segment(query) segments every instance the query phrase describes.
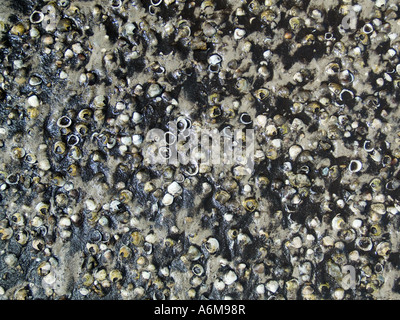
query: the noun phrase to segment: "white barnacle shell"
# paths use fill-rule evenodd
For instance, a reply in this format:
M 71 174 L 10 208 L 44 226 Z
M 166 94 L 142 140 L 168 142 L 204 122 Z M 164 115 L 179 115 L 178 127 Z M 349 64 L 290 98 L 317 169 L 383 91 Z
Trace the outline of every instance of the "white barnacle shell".
M 236 28 L 234 31 L 234 38 L 235 40 L 239 40 L 243 38 L 245 36 L 246 32 L 245 30 L 240 28 Z
M 359 172 L 362 168 L 362 162 L 359 160 L 352 160 L 349 165 L 349 167 L 348 167 L 350 172 L 354 173 Z
M 128 35 L 132 35 L 134 32 L 136 28 L 136 26 L 132 23 L 127 23 L 124 27 L 125 33 Z
M 102 95 L 101 95 L 94 97 L 93 103 L 96 109 L 101 109 L 105 107 L 106 103 L 106 97 Z
M 119 205 L 120 207 L 121 202 L 117 200 L 113 200 L 110 204 L 109 206 L 110 210 L 114 212 L 119 210 Z
M 208 59 L 208 63 L 211 65 L 216 65 L 220 63 L 221 63 L 222 59 L 222 57 L 221 56 L 217 54 L 215 54 L 211 55 Z
M 295 160 L 297 157 L 302 151 L 302 150 L 301 146 L 297 145 L 292 145 L 289 149 L 289 155 L 292 160 Z
M 89 199 L 85 201 L 86 208 L 90 211 L 94 211 L 97 207 L 97 206 L 94 200 L 93 199 Z
M 139 146 L 141 145 L 143 141 L 143 137 L 141 136 L 142 135 L 136 134 L 132 136 L 132 142 L 134 145 Z
M 67 227 L 71 226 L 71 220 L 67 217 L 62 217 L 59 222 L 59 226 L 63 228 L 67 228 Z
M 265 127 L 267 122 L 267 118 L 266 116 L 261 114 L 262 115 L 258 115 L 255 120 L 255 124 L 261 127 Z
M 294 248 L 298 249 L 302 247 L 302 239 L 298 236 L 297 236 L 293 238 L 291 244 Z
M 277 133 L 277 129 L 275 125 L 271 124 L 267 126 L 265 131 L 268 136 L 275 136 Z
M 217 239 L 211 237 L 206 241 L 205 246 L 206 250 L 210 253 L 215 253 L 219 248 L 219 243 Z
M 343 228 L 345 223 L 343 219 L 343 218 L 338 215 L 336 216 L 332 219 L 332 225 L 333 229 L 338 230 L 344 229 Z
M 147 92 L 150 97 L 153 98 L 159 96 L 162 92 L 162 88 L 159 84 L 155 83 L 154 83 L 150 85 Z
M 128 146 L 132 144 L 132 137 L 128 136 L 124 136 L 126 137 L 121 137 L 121 143 L 124 145 Z
M 257 284 L 256 291 L 258 294 L 264 294 L 265 292 L 265 288 L 264 284 L 259 284 L 258 286 Z
M 370 156 L 374 161 L 379 163 L 380 162 L 381 162 L 382 157 L 380 153 L 376 150 L 374 149 L 370 155 Z
M 267 290 L 271 292 L 271 293 L 275 293 L 278 289 L 279 287 L 279 283 L 275 280 L 271 280 L 267 282 L 265 286 Z
M 140 113 L 136 112 L 134 112 L 132 117 L 132 121 L 136 124 L 138 124 L 142 122 L 142 115 Z
M 33 95 L 29 97 L 27 101 L 29 105 L 29 106 L 34 107 L 38 107 L 40 104 L 40 102 L 37 96 L 35 95 Z
M 217 279 L 214 283 L 214 286 L 216 290 L 221 291 L 225 289 L 225 283 L 222 281 L 218 279 L 218 281 Z
M 224 274 L 223 280 L 226 285 L 230 285 L 234 283 L 237 279 L 237 276 L 233 270 L 228 271 L 225 275 Z

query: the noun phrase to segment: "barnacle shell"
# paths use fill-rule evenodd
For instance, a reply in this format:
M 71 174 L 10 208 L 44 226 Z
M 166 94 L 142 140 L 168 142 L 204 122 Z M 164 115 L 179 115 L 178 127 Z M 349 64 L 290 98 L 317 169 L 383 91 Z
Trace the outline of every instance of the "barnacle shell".
M 400 88 L 400 75 L 397 4 L 383 0 L 367 5 L 365 0 L 356 3 L 349 0 L 320 4 L 278 0 L 218 1 L 149 0 L 37 1 L 5 1 L 0 23 L 0 147 L 1 151 L 0 178 L 1 299 L 265 299 L 362 299 L 397 298 L 399 289 L 394 274 L 398 244 L 400 137 L 397 102 Z

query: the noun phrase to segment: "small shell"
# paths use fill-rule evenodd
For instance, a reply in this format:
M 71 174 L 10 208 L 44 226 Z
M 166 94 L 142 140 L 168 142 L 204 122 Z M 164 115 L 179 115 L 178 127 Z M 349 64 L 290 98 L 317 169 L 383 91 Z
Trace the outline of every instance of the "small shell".
M 336 83 L 329 83 L 328 86 L 329 89 L 333 94 L 338 95 L 339 95 L 343 88 L 342 87 L 342 86 Z
M 353 82 L 354 78 L 354 76 L 351 71 L 347 70 L 344 70 L 340 72 L 338 76 L 339 80 L 342 85 L 347 85 Z
M 109 279 L 113 282 L 116 282 L 122 280 L 123 277 L 121 271 L 120 271 L 116 269 L 115 269 L 111 271 L 109 275 Z
M 226 285 L 230 285 L 234 283 L 237 279 L 237 276 L 233 270 L 228 271 L 225 275 L 224 274 L 223 280 Z
M 83 110 L 79 111 L 78 115 L 78 119 L 82 120 L 83 121 L 89 121 L 92 115 L 92 111 L 89 109 L 81 109 Z
M 333 298 L 336 300 L 342 300 L 344 297 L 345 292 L 343 288 L 339 288 L 335 289 L 335 290 L 333 294 Z
M 162 203 L 167 206 L 168 206 L 172 204 L 174 200 L 174 196 L 169 193 L 166 193 L 163 198 L 162 201 Z
M 142 122 L 142 115 L 140 113 L 136 112 L 134 112 L 132 117 L 132 121 L 136 124 L 138 124 Z
M 100 269 L 96 272 L 95 272 L 94 276 L 96 280 L 101 281 L 105 280 L 107 277 L 107 272 L 104 268 Z
M 131 249 L 127 246 L 122 246 L 119 251 L 119 257 L 126 259 L 130 257 L 132 254 L 132 253 Z
M 19 23 L 15 25 L 11 28 L 10 33 L 14 35 L 18 35 L 19 36 L 25 33 L 26 30 L 24 25 L 21 23 Z
M 92 275 L 88 273 L 87 273 L 82 276 L 82 282 L 83 280 L 82 284 L 85 286 L 89 286 L 88 287 L 92 285 L 94 281 L 94 279 L 93 275 Z
M 22 159 L 25 155 L 25 150 L 23 148 L 17 147 L 13 147 L 11 151 L 12 155 L 13 158 L 16 159 Z
M 78 136 L 73 134 L 72 134 L 68 136 L 67 141 L 67 145 L 70 146 L 74 146 L 79 143 L 80 140 Z
M 370 238 L 366 237 L 361 237 L 356 239 L 356 244 L 358 248 L 364 251 L 370 251 L 372 249 L 373 245 L 373 244 Z
M 182 191 L 182 187 L 175 181 L 173 182 L 169 185 L 167 189 L 169 193 L 170 194 L 174 196 L 175 196 L 179 195 Z
M 14 299 L 17 300 L 27 300 L 28 296 L 28 292 L 27 288 L 23 287 L 24 288 L 19 288 L 19 289 L 15 291 L 14 295 Z
M 208 238 L 205 244 L 205 247 L 208 252 L 212 254 L 218 251 L 219 249 L 219 243 L 217 239 L 211 237 L 209 238 Z
M 51 264 L 47 261 L 42 261 L 37 269 L 37 271 L 38 275 L 43 277 L 49 274 L 51 269 Z
M 248 198 L 244 200 L 242 204 L 245 209 L 250 212 L 254 212 L 257 209 L 258 205 L 257 201 L 253 198 Z
M 375 192 L 379 192 L 381 191 L 383 186 L 382 187 L 382 182 L 379 178 L 376 178 L 372 179 L 369 185 L 370 185 L 371 189 Z
M 116 9 L 120 8 L 122 4 L 122 0 L 111 0 L 111 7 L 115 9 Z
M 248 92 L 250 86 L 248 80 L 244 78 L 240 78 L 236 81 L 235 88 L 241 92 L 245 93 Z
M 17 242 L 21 245 L 25 245 L 28 242 L 29 238 L 29 237 L 26 231 L 20 231 L 16 234 L 15 238 Z
M 254 92 L 254 96 L 259 100 L 261 101 L 265 99 L 269 96 L 269 90 L 265 88 L 261 88 L 259 89 Z
M 32 153 L 28 153 L 25 157 L 25 161 L 29 163 L 29 164 L 33 164 L 37 162 L 37 160 L 36 155 Z
M 217 54 L 215 54 L 211 55 L 208 59 L 208 63 L 211 65 L 216 65 L 221 63 L 222 62 L 222 58 L 221 56 Z
M 37 86 L 41 84 L 42 83 L 42 79 L 37 76 L 31 76 L 29 80 L 29 84 L 32 86 Z
M 133 193 L 131 191 L 124 189 L 125 190 L 121 190 L 119 194 L 119 198 L 122 203 L 129 203 L 133 198 Z
M 72 123 L 72 121 L 70 117 L 66 116 L 64 116 L 60 117 L 57 121 L 57 125 L 61 128 L 68 128 Z
M 354 229 L 350 228 L 351 229 L 345 229 L 339 230 L 338 235 L 340 239 L 346 242 L 351 242 L 355 240 L 356 236 L 356 232 Z
M 96 109 L 102 109 L 106 106 L 107 102 L 107 98 L 105 96 L 101 95 L 97 96 L 96 96 L 93 101 L 93 104 Z
M 276 13 L 272 10 L 266 10 L 261 13 L 261 20 L 264 22 L 271 22 L 275 20 L 277 16 L 276 17 Z
M 350 172 L 354 173 L 359 172 L 362 168 L 362 162 L 359 160 L 352 160 L 350 163 L 348 168 Z
M 226 204 L 225 203 L 230 200 L 231 196 L 227 191 L 223 190 L 220 190 L 215 193 L 214 198 L 215 200 L 222 204 Z
M 204 268 L 199 264 L 195 264 L 192 268 L 192 272 L 197 276 L 202 276 L 204 273 Z
M 63 32 L 68 32 L 72 30 L 73 24 L 72 20 L 67 18 L 64 18 L 60 20 L 57 26 L 58 31 Z
M 131 234 L 131 241 L 133 245 L 138 246 L 142 246 L 144 242 L 144 238 L 142 234 L 138 231 L 136 231 Z
M 289 155 L 292 160 L 296 160 L 297 156 L 301 153 L 303 149 L 302 150 L 301 146 L 297 145 L 294 145 L 289 148 Z
M 368 152 L 372 152 L 374 149 L 374 148 L 370 140 L 366 140 L 363 145 L 364 150 Z
M 321 109 L 321 105 L 319 103 L 314 101 L 315 102 L 311 102 L 306 105 L 305 110 L 306 111 L 312 113 L 319 113 L 319 112 Z
M 362 29 L 362 32 L 366 34 L 368 34 L 372 33 L 374 29 L 372 24 L 368 23 L 364 25 Z
M 38 212 L 44 215 L 47 215 L 49 210 L 49 204 L 41 202 L 37 204 L 35 208 L 37 211 Z
M 262 76 L 266 78 L 270 76 L 271 74 L 269 70 L 268 69 L 266 64 L 261 64 L 261 65 L 258 69 L 258 73 Z
M 263 127 L 265 127 L 267 122 L 267 117 L 264 115 L 258 115 L 255 120 L 255 124 L 258 126 Z
M 246 31 L 244 29 L 240 28 L 236 28 L 234 31 L 234 38 L 235 40 L 239 40 L 243 38 L 246 34 Z
M 35 95 L 30 96 L 27 100 L 27 104 L 28 102 L 29 106 L 34 107 L 39 107 L 40 103 L 40 102 L 37 96 Z
M 381 163 L 382 157 L 382 156 L 375 148 L 370 154 L 371 159 L 375 160 L 374 161 L 379 163 L 380 161 Z
M 67 217 L 62 217 L 59 222 L 58 225 L 62 228 L 66 228 L 70 226 L 71 226 L 71 220 Z
M 252 123 L 252 120 L 249 114 L 245 112 L 246 113 L 242 113 L 240 116 L 240 122 L 244 124 L 248 124 Z
M 289 23 L 290 27 L 295 31 L 299 30 L 300 28 L 303 24 L 303 20 L 301 18 L 297 17 L 292 17 L 291 19 L 290 17 Z
M 23 226 L 25 222 L 25 218 L 24 217 L 21 213 L 18 212 L 14 214 L 11 217 L 11 221 L 14 223 L 19 226 Z
M 379 224 L 375 224 L 371 226 L 370 230 L 370 234 L 375 237 L 377 237 L 381 235 L 382 231 L 382 229 Z
M 278 281 L 274 280 L 269 280 L 266 284 L 265 286 L 268 291 L 272 293 L 276 293 L 277 289 L 278 291 L 279 285 Z
M 201 253 L 199 249 L 195 246 L 191 245 L 188 250 L 188 251 L 186 255 L 188 259 L 188 260 L 192 261 L 196 261 L 200 259 L 201 255 Z
M 45 248 L 45 244 L 43 239 L 34 239 L 32 242 L 32 246 L 35 250 L 40 251 L 44 249 Z
M 30 22 L 35 24 L 40 23 L 42 22 L 44 18 L 44 14 L 42 12 L 38 11 L 34 11 L 31 15 L 30 18 Z
M 371 204 L 371 211 L 372 211 L 380 215 L 384 215 L 386 212 L 386 208 L 384 204 L 382 203 L 375 203 Z
M 68 172 L 70 176 L 77 176 L 78 172 L 79 172 L 79 168 L 78 165 L 77 165 L 73 163 L 74 164 L 72 164 L 68 167 L 67 172 Z
M 332 247 L 334 244 L 334 240 L 333 238 L 329 236 L 325 236 L 322 240 L 322 244 L 326 247 Z
M 343 229 L 345 225 L 345 221 L 339 216 L 335 216 L 332 220 L 332 225 L 333 229 L 338 230 L 339 230 Z
M 376 253 L 381 256 L 386 257 L 388 256 L 391 250 L 391 246 L 390 243 L 386 242 L 382 242 L 378 244 L 376 248 Z
M 400 180 L 395 179 L 388 181 L 386 184 L 386 189 L 392 191 L 393 191 L 399 188 L 400 186 Z
M 154 83 L 150 85 L 147 91 L 148 96 L 151 98 L 153 98 L 159 96 L 162 92 L 162 88 L 159 84 L 155 83 Z
M 345 102 L 351 101 L 354 97 L 354 93 L 350 90 L 346 89 L 344 89 L 341 91 L 339 96 L 342 101 Z

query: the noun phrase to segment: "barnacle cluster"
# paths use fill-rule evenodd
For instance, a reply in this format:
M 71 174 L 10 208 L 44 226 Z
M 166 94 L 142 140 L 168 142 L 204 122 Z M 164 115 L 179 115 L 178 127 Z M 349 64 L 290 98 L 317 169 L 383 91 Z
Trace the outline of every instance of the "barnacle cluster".
M 400 8 L 395 0 L 329 0 L 325 1 L 275 0 L 88 0 L 30 1 L 3 1 L 0 11 L 0 299 L 376 299 L 400 297 L 399 215 L 400 155 L 399 99 L 400 95 Z M 153 127 L 168 131 L 168 121 L 177 121 L 179 129 L 255 129 L 254 167 L 250 173 L 242 166 L 152 164 L 143 155 L 155 146 L 145 136 Z M 341 21 L 353 12 L 354 28 L 346 28 Z M 169 131 L 168 142 L 177 138 Z

